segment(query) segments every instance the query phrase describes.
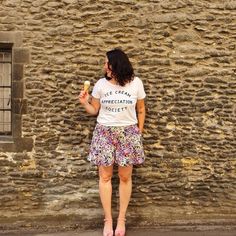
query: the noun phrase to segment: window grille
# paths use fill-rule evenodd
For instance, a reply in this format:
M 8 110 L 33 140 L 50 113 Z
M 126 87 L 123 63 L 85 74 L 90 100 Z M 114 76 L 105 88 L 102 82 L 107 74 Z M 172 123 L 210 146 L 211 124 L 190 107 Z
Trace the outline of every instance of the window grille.
M 11 102 L 12 82 L 12 53 L 10 49 L 0 49 L 0 135 L 11 135 L 12 133 L 12 106 Z

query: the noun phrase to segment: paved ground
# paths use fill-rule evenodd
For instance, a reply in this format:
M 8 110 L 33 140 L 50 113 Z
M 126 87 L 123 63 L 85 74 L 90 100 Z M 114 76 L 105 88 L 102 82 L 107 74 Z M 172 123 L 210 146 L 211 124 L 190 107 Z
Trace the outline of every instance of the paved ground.
M 138 231 L 136 230 L 129 230 L 126 235 L 127 236 L 236 236 L 236 230 L 226 231 L 219 230 L 209 231 L 195 231 L 197 232 L 189 231 L 165 231 L 167 232 L 162 231 L 152 230 L 143 229 Z M 96 230 L 98 231 L 72 231 L 60 233 L 25 233 L 21 234 L 17 233 L 11 234 L 13 233 L 0 233 L 1 236 L 102 236 L 102 231 L 100 230 Z

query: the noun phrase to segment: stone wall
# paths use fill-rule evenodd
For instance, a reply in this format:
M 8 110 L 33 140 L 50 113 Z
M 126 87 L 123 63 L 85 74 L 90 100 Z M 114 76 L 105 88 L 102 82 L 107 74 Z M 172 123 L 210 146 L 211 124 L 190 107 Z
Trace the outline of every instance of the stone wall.
M 61 0 L 57 1 L 45 0 L 0 0 L 0 32 L 23 32 L 23 46 L 31 52 L 31 63 L 24 66 L 24 97 L 27 102 L 27 112 L 22 119 L 22 137 L 34 139 L 32 151 L 12 152 L 0 152 L 0 223 L 4 224 L 11 223 L 8 227 L 21 226 L 34 226 L 45 220 L 74 227 L 95 226 L 100 224 L 103 216 L 98 193 L 97 169 L 89 164 L 86 160 L 88 149 L 96 119 L 85 114 L 78 101 L 78 95 L 84 80 L 90 80 L 94 84 L 103 74 L 103 67 L 105 52 L 115 47 L 121 47 L 127 52 L 138 76 L 143 80 L 147 94 L 147 117 L 145 127 L 144 142 L 147 159 L 144 165 L 134 169 L 133 183 L 133 193 L 128 213 L 130 226 L 137 222 L 139 226 L 167 224 L 178 224 L 216 222 L 236 222 L 236 78 L 235 58 L 236 2 L 228 0 L 197 1 L 191 0 L 99 0 Z M 115 168 L 113 197 L 114 217 L 118 208 L 117 172 Z

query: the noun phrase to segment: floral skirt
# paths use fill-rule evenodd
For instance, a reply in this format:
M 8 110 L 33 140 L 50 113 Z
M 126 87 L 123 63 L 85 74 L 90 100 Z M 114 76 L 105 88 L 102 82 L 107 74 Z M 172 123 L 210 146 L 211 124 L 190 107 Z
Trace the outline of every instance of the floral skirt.
M 115 163 L 121 166 L 125 166 L 141 164 L 143 163 L 145 159 L 143 147 L 141 138 L 141 134 L 137 125 L 124 126 L 120 127 L 114 126 L 104 126 L 100 124 L 97 124 L 94 130 L 88 160 L 92 163 L 99 166 L 109 166 Z

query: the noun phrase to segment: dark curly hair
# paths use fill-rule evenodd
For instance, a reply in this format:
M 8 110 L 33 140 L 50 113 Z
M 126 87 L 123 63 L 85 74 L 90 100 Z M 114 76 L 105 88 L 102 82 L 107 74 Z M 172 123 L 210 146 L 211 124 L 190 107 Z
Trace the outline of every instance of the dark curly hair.
M 108 59 L 108 66 L 110 70 L 111 68 L 112 74 L 120 86 L 126 86 L 124 85 L 132 81 L 134 77 L 134 71 L 132 66 L 127 55 L 120 49 L 114 49 L 107 52 L 106 55 Z M 108 80 L 112 79 L 105 75 L 106 79 Z

